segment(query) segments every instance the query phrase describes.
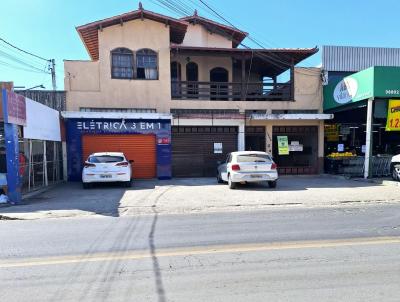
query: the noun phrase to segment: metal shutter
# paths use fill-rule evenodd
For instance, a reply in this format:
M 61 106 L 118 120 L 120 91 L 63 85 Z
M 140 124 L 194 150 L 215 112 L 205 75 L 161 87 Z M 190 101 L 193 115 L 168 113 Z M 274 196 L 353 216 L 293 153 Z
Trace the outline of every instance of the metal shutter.
M 216 176 L 217 161 L 225 161 L 227 153 L 237 151 L 237 127 L 200 127 L 182 126 L 172 128 L 172 172 L 174 177 L 205 177 Z M 214 143 L 223 143 L 223 154 L 214 154 Z
M 154 135 L 146 135 L 137 134 L 133 135 L 82 135 L 82 146 L 83 162 L 91 153 L 98 152 L 123 152 L 128 160 L 134 160 L 133 167 L 133 177 L 140 179 L 148 179 L 156 177 L 156 141 Z

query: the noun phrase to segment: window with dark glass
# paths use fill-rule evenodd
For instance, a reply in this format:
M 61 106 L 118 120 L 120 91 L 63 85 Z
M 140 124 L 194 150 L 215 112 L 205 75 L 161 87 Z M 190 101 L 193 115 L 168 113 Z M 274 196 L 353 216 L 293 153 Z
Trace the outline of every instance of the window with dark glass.
M 113 50 L 111 53 L 112 78 L 117 79 L 133 79 L 134 75 L 133 70 L 134 72 L 133 65 L 133 53 L 131 50 L 124 48 L 120 48 Z
M 142 49 L 136 52 L 136 79 L 157 80 L 158 78 L 158 64 L 157 53 L 154 51 L 150 49 Z

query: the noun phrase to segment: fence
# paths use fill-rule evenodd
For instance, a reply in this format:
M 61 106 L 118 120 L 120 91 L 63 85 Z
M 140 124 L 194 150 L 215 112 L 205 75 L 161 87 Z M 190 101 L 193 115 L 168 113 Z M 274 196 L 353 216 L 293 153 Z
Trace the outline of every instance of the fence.
M 60 142 L 33 140 L 24 140 L 20 142 L 20 153 L 19 157 L 20 165 L 20 171 L 22 186 L 22 192 L 25 193 L 36 190 L 63 180 L 63 171 L 62 148 Z
M 351 177 L 364 177 L 364 164 L 365 158 L 362 156 L 358 156 L 356 157 L 340 159 L 327 159 L 327 162 L 325 163 L 328 173 L 333 174 L 340 174 L 345 175 Z M 372 177 L 385 177 L 391 175 L 390 170 L 391 161 L 392 155 L 384 155 L 380 156 L 372 156 L 372 164 L 371 171 Z

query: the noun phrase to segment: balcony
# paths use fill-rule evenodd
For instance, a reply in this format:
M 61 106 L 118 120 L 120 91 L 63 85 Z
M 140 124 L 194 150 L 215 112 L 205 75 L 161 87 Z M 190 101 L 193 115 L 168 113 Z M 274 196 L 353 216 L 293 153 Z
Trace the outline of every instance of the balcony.
M 237 101 L 289 101 L 293 99 L 293 88 L 290 82 L 286 83 L 260 82 L 251 82 L 247 83 L 239 82 L 211 82 L 189 81 L 171 81 L 171 91 L 172 99 L 195 100 Z

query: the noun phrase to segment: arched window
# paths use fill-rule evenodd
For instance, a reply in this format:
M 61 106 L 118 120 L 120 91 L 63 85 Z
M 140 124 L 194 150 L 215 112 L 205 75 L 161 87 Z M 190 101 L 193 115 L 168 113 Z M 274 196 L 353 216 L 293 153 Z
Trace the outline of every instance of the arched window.
M 210 73 L 211 91 L 211 96 L 212 94 L 211 100 L 227 100 L 227 97 L 224 96 L 228 94 L 228 87 L 226 83 L 228 82 L 229 76 L 228 70 L 224 68 L 220 67 L 216 67 L 212 69 L 211 68 Z
M 137 79 L 156 80 L 158 79 L 158 62 L 157 53 L 154 51 L 150 49 L 142 49 L 137 51 L 136 56 L 136 75 Z
M 193 62 L 190 62 L 186 64 L 186 73 L 187 87 L 187 91 L 188 97 L 193 98 L 197 98 L 198 92 L 198 84 L 195 82 L 198 82 L 198 67 L 197 63 Z
M 180 84 L 181 86 L 180 80 L 181 82 L 181 65 L 179 62 L 173 61 L 175 62 L 171 62 L 171 83 L 172 81 L 171 88 L 171 92 L 173 97 L 180 97 L 181 93 Z
M 118 48 L 111 51 L 111 75 L 113 79 L 133 79 L 133 52 L 126 48 Z

